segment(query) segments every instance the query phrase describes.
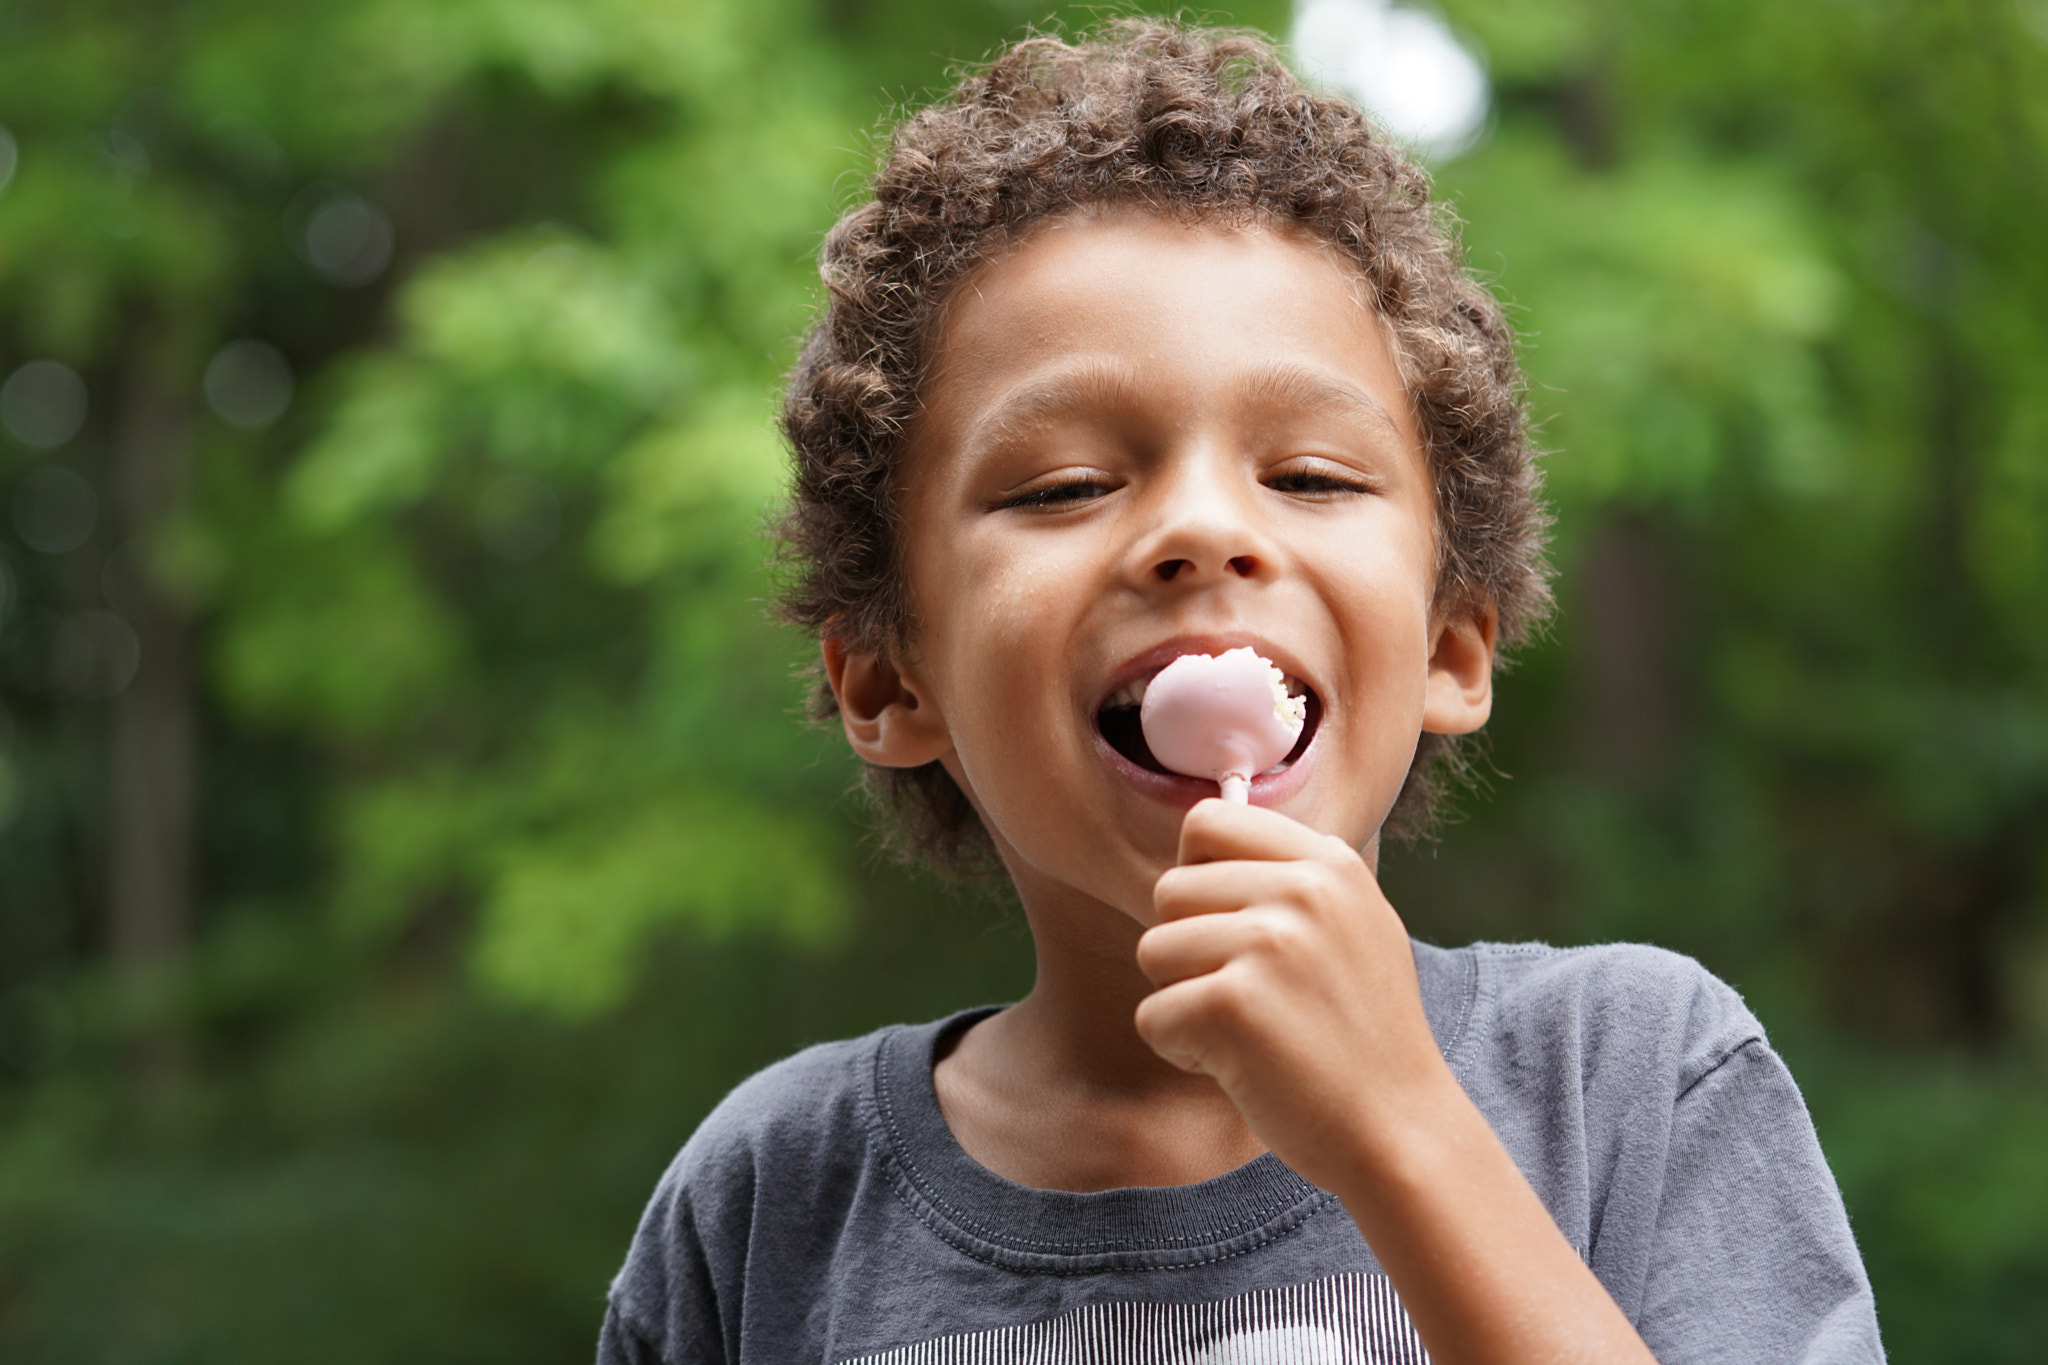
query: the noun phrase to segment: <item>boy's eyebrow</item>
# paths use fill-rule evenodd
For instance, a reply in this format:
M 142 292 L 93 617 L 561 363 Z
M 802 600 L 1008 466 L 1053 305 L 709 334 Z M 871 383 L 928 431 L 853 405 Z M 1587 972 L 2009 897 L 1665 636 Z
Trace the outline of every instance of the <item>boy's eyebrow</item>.
M 1078 411 L 1113 408 L 1131 401 L 1139 385 L 1125 366 L 1091 364 L 1058 371 L 1016 389 L 972 425 L 960 447 L 967 451 L 998 449 L 1033 432 L 1064 415 Z M 1280 364 L 1258 371 L 1241 388 L 1246 397 L 1269 405 L 1312 410 L 1335 410 L 1359 416 L 1390 440 L 1405 439 L 1391 412 L 1369 388 L 1352 380 L 1296 365 Z
M 1090 364 L 1062 369 L 1010 392 L 997 406 L 974 422 L 962 443 L 962 449 L 970 451 L 997 449 L 1038 430 L 1059 417 L 1080 410 L 1114 408 L 1131 401 L 1137 386 L 1126 366 Z
M 1369 388 L 1352 380 L 1293 365 L 1278 365 L 1259 372 L 1245 386 L 1246 395 L 1280 406 L 1307 409 L 1337 409 L 1361 416 L 1388 438 L 1397 441 L 1404 439 L 1399 425 L 1383 403 Z

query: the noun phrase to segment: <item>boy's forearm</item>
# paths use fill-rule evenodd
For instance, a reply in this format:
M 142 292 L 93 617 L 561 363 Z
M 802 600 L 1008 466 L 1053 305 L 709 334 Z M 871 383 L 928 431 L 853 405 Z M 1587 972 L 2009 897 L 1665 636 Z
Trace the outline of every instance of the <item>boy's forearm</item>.
M 1361 1126 L 1356 1150 L 1344 1165 L 1356 1175 L 1335 1190 L 1387 1272 L 1436 1365 L 1556 1365 L 1602 1362 L 1654 1365 L 1653 1355 L 1608 1293 L 1572 1248 L 1485 1119 L 1447 1071 L 1429 1101 L 1393 1119 Z

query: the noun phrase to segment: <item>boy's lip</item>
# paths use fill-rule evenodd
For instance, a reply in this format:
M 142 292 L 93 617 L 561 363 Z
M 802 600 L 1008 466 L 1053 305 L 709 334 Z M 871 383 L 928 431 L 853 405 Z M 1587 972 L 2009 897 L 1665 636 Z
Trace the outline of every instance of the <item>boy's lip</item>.
M 1088 713 L 1088 728 L 1098 751 L 1118 774 L 1152 798 L 1183 809 L 1220 792 L 1215 781 L 1143 768 L 1111 746 L 1094 719 L 1110 696 L 1128 683 L 1152 677 L 1176 659 L 1187 654 L 1217 655 L 1229 650 L 1248 646 L 1321 699 L 1323 693 L 1290 652 L 1255 634 L 1244 631 L 1177 636 L 1136 655 L 1114 670 Z M 1306 782 L 1320 743 L 1320 724 L 1299 757 L 1282 770 L 1254 776 L 1248 796 L 1254 805 L 1277 805 L 1293 796 Z
M 1112 747 L 1097 726 L 1089 726 L 1096 749 L 1112 769 L 1147 796 L 1184 810 L 1204 799 L 1221 795 L 1218 782 L 1166 772 L 1156 772 L 1140 766 Z M 1293 797 L 1305 784 L 1319 748 L 1321 735 L 1319 729 L 1298 758 L 1279 772 L 1269 772 L 1253 777 L 1249 787 L 1249 800 L 1252 805 L 1276 806 Z

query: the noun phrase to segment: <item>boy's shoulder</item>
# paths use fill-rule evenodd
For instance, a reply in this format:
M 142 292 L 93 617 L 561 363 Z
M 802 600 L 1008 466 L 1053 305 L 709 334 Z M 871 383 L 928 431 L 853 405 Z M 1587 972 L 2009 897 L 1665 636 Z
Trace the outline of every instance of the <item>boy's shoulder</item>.
M 890 1028 L 865 1035 L 815 1044 L 766 1066 L 739 1083 L 711 1110 L 679 1152 L 669 1176 L 686 1177 L 709 1166 L 726 1166 L 736 1161 L 747 1164 L 770 1152 L 788 1156 L 860 1127 L 862 1072 Z
M 1546 944 L 1479 942 L 1457 950 L 1417 944 L 1418 966 L 1425 978 L 1454 981 L 1466 1000 L 1457 1037 L 1440 1039 L 1456 1070 L 1492 1064 L 1527 1065 L 1537 1054 L 1553 1054 L 1558 1064 L 1573 1058 L 1583 1070 L 1604 1061 L 1618 1068 L 1637 1068 L 1653 1060 L 1668 1069 L 1681 1092 L 1745 1048 L 1765 1042 L 1764 1029 L 1736 991 L 1690 956 L 1650 945 L 1623 943 L 1561 948 Z
M 663 1179 L 663 1187 L 701 1187 L 708 1180 L 727 1186 L 771 1169 L 779 1183 L 826 1184 L 840 1180 L 863 1160 L 889 1119 L 878 1091 L 878 1070 L 890 1056 L 928 1050 L 937 1034 L 971 1016 L 971 1012 L 925 1023 L 890 1025 L 860 1036 L 814 1044 L 769 1065 L 740 1082 L 709 1113 L 681 1149 Z

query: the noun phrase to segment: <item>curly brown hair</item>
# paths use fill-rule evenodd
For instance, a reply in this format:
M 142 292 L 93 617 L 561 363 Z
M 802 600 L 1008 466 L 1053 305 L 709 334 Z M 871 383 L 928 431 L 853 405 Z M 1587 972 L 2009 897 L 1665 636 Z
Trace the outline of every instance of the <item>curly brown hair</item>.
M 917 416 L 943 304 L 962 281 L 1051 218 L 1083 207 L 1132 206 L 1185 219 L 1285 223 L 1336 248 L 1354 264 L 1386 325 L 1417 414 L 1434 480 L 1440 545 L 1435 610 L 1496 610 L 1501 659 L 1546 616 L 1551 602 L 1542 545 L 1546 524 L 1511 332 L 1495 299 L 1465 271 L 1451 214 L 1431 200 L 1429 179 L 1349 101 L 1306 87 L 1259 35 L 1124 18 L 1075 41 L 1038 35 L 1017 43 L 892 131 L 868 198 L 840 219 L 825 240 L 820 271 L 829 295 L 791 376 L 781 422 L 796 459 L 793 495 L 778 524 L 788 576 L 782 602 L 787 619 L 891 656 L 909 648 L 915 628 L 903 578 L 897 463 Z M 893 849 L 954 876 L 991 868 L 992 846 L 971 804 L 938 762 L 912 769 L 867 768 Z M 1424 734 L 1385 831 L 1399 839 L 1425 834 L 1465 766 L 1454 737 Z M 812 712 L 821 720 L 837 715 L 836 699 L 819 677 Z

